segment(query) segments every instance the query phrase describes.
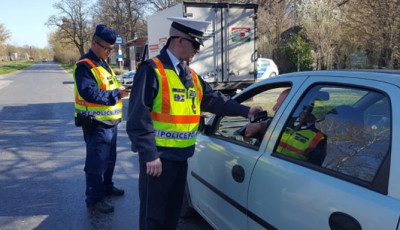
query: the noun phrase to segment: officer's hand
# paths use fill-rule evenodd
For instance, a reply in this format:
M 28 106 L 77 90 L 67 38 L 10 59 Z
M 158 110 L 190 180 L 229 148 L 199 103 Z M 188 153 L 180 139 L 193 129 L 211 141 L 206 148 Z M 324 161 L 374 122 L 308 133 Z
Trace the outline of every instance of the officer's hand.
M 248 114 L 248 118 L 249 118 L 259 112 L 263 111 L 262 107 L 260 106 L 254 106 L 252 107 L 251 107 Z
M 129 96 L 131 91 L 130 89 L 126 89 L 125 87 L 121 86 L 118 88 L 118 90 L 121 96 L 121 98 L 124 98 Z
M 146 169 L 147 167 L 146 173 L 151 176 L 157 176 L 157 177 L 161 175 L 162 171 L 162 164 L 160 158 L 158 158 L 154 160 L 146 163 Z

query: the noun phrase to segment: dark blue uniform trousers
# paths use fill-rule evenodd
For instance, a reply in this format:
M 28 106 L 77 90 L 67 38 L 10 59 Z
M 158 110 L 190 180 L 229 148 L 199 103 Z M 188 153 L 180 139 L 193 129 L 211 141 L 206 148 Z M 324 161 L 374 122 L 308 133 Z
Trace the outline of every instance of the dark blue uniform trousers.
M 83 135 L 86 143 L 86 160 L 84 169 L 86 176 L 86 204 L 91 205 L 96 203 L 104 199 L 106 190 L 111 190 L 113 186 L 112 178 L 114 171 L 116 160 L 117 130 L 117 126 L 108 126 L 96 121 L 95 121 L 90 131 L 86 134 Z
M 146 163 L 140 161 L 139 188 L 140 207 L 139 220 L 139 230 L 176 230 L 180 214 L 183 198 L 186 180 L 187 168 L 188 168 L 187 161 L 173 161 L 162 159 L 162 173 L 160 177 L 150 176 L 146 174 Z

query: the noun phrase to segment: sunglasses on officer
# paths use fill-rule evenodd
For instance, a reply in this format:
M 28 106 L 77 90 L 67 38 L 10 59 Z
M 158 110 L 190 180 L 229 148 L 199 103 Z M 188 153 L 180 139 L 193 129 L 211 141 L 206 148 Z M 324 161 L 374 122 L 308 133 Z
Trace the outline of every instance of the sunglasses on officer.
M 107 47 L 103 46 L 100 42 L 96 41 L 95 42 L 96 44 L 100 46 L 100 47 L 104 49 L 104 51 L 109 52 L 110 52 L 115 48 L 113 47 Z
M 170 38 L 172 39 L 181 38 L 185 40 L 190 42 L 195 50 L 199 50 L 200 48 L 200 43 L 198 43 L 198 42 L 184 37 L 178 36 L 171 36 Z

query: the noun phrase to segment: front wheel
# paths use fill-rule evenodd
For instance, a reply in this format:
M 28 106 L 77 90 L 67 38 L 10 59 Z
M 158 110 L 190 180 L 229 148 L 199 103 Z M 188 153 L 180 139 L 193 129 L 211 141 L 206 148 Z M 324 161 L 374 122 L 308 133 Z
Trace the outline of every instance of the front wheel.
M 273 77 L 277 75 L 275 72 L 272 72 L 269 77 Z

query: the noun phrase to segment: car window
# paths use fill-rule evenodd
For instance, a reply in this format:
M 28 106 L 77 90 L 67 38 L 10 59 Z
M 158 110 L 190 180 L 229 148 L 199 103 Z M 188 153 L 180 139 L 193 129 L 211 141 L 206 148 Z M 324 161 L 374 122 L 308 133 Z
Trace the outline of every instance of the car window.
M 259 59 L 258 62 L 258 66 L 261 67 L 268 66 L 270 64 L 269 61 L 270 60 L 263 59 Z
M 129 72 L 128 72 L 122 75 L 123 78 L 133 78 L 135 74 L 136 73 L 131 71 Z
M 253 148 L 258 148 L 264 133 L 266 131 L 264 127 L 260 134 L 260 135 L 248 138 L 244 137 L 244 133 L 240 131 L 244 131 L 244 127 L 249 123 L 249 119 L 244 118 L 240 116 L 225 116 L 220 119 L 215 135 L 219 137 L 223 138 L 228 141 L 235 142 L 242 145 Z M 280 87 L 264 90 L 254 90 L 258 93 L 248 95 L 241 104 L 251 107 L 252 106 L 260 106 L 266 111 L 268 116 L 258 121 L 259 122 L 267 122 L 267 119 L 272 119 L 275 113 L 273 110 L 273 108 L 281 92 L 289 88 L 287 87 Z
M 282 156 L 286 159 L 306 165 L 316 165 L 329 171 L 365 182 L 372 183 L 390 148 L 391 122 L 391 111 L 390 100 L 386 94 L 368 89 L 355 88 L 342 86 L 335 86 L 319 85 L 311 88 L 303 97 L 286 123 L 275 148 L 274 156 Z

